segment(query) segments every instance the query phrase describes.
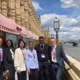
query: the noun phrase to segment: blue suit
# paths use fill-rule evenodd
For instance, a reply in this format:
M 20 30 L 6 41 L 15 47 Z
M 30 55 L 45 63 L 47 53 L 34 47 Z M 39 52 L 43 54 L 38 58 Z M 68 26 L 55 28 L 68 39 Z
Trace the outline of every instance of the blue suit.
M 62 46 L 58 45 L 56 45 L 56 55 L 57 63 L 55 63 L 51 61 L 50 62 L 53 70 L 54 76 L 56 80 L 62 80 L 60 78 L 61 76 L 62 68 L 66 66 L 65 65 L 63 59 L 69 64 L 70 64 L 70 62 L 66 56 L 62 48 Z M 52 59 L 51 50 L 51 46 L 50 49 L 50 56 L 51 54 L 50 58 Z

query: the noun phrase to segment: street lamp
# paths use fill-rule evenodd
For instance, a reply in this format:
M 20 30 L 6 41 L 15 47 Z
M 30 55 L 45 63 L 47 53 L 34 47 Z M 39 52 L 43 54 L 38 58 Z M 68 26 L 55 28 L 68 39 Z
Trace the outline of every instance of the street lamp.
M 58 21 L 57 17 L 55 17 L 54 24 L 54 29 L 56 32 L 56 39 L 58 43 L 58 31 L 60 28 L 59 19 Z

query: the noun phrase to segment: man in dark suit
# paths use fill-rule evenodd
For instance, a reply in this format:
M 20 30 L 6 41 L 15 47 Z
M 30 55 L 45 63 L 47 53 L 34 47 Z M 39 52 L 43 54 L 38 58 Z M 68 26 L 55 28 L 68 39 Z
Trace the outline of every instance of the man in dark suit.
M 3 49 L 2 45 L 3 41 L 1 37 L 0 40 L 0 80 L 3 80 Z
M 51 43 L 52 47 L 50 47 L 50 51 L 51 57 L 50 55 L 51 59 L 51 64 L 53 71 L 55 80 L 61 80 L 60 76 L 61 77 L 62 68 L 66 65 L 64 65 L 63 57 L 64 59 L 69 65 L 73 65 L 75 63 L 71 63 L 66 56 L 62 48 L 62 46 L 58 45 L 56 45 L 56 41 L 55 38 L 51 38 Z
M 45 80 L 49 80 L 49 69 L 48 58 L 48 54 L 49 50 L 48 52 L 49 48 L 49 45 L 45 43 L 44 42 L 44 37 L 40 36 L 42 37 L 39 37 L 39 45 L 38 43 L 35 47 L 35 51 L 36 49 L 37 53 L 39 64 L 40 72 L 40 76 L 41 80 L 44 80 L 44 74 L 46 78 Z

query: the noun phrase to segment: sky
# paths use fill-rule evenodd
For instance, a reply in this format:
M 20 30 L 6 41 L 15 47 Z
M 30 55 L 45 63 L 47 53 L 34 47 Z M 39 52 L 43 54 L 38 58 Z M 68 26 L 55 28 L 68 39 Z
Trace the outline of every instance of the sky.
M 55 17 L 57 17 L 60 23 L 60 29 L 58 35 L 59 33 L 59 40 L 76 40 L 80 39 L 80 0 L 32 0 L 32 3 L 37 14 L 39 17 L 39 12 L 41 16 L 41 27 L 48 28 L 49 25 L 49 33 L 51 36 L 51 33 L 53 33 L 55 38 L 56 34 L 54 30 L 54 23 L 53 23 L 55 19 Z

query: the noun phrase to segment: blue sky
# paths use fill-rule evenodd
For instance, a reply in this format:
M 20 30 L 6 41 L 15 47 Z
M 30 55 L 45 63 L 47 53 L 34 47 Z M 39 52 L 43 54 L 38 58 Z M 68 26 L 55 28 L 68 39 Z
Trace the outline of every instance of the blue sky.
M 80 0 L 32 0 L 32 3 L 34 7 L 37 14 L 38 16 L 40 12 L 41 16 L 41 27 L 43 27 L 47 28 L 49 25 L 50 29 L 50 34 L 53 33 L 54 33 L 54 37 L 55 36 L 55 32 L 53 28 L 53 22 L 56 16 L 59 20 L 60 22 L 59 38 L 60 40 L 75 39 L 80 39 Z

